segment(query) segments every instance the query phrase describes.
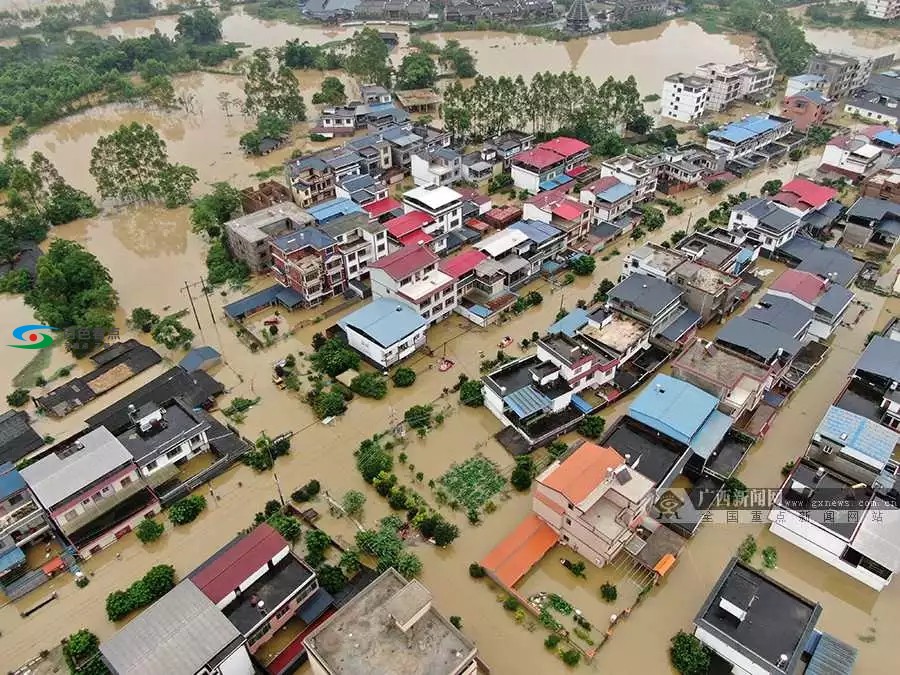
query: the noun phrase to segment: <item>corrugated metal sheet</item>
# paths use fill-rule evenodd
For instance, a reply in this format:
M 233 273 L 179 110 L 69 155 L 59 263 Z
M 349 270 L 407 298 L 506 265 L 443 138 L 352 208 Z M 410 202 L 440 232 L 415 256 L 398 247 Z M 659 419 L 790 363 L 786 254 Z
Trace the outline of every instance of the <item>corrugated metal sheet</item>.
M 850 675 L 856 662 L 857 650 L 851 646 L 824 632 L 820 638 L 805 671 L 805 675 Z
M 505 404 L 509 406 L 521 419 L 543 410 L 550 406 L 551 400 L 537 390 L 533 386 L 529 385 L 508 395 L 503 398 Z

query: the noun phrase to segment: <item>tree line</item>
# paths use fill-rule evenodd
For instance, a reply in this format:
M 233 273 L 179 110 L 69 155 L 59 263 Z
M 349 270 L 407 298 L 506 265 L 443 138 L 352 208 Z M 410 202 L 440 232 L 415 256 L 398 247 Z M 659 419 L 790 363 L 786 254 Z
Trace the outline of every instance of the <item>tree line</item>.
M 529 84 L 521 77 L 476 77 L 472 87 L 466 88 L 456 81 L 444 93 L 443 115 L 446 128 L 458 139 L 486 138 L 508 129 L 529 129 L 538 134 L 550 134 L 562 129 L 588 142 L 605 133 L 610 133 L 622 124 L 629 124 L 643 114 L 643 106 L 634 76 L 620 82 L 610 77 L 598 86 L 590 77 L 583 77 L 571 72 L 557 73 L 536 73 Z
M 740 31 L 755 32 L 766 39 L 780 70 L 790 77 L 805 72 L 809 61 L 816 51 L 815 47 L 807 41 L 800 21 L 788 13 L 784 6 L 771 0 L 721 0 L 719 4 L 728 10 L 732 27 Z

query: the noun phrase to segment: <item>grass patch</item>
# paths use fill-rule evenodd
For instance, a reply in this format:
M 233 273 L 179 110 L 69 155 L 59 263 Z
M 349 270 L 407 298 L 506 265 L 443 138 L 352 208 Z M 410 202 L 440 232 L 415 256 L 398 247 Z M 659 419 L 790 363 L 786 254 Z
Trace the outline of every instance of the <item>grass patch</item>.
M 441 476 L 438 482 L 447 489 L 454 499 L 469 508 L 479 509 L 504 488 L 506 481 L 495 463 L 480 454 L 466 460 L 461 464 L 454 464 L 445 474 Z
M 29 388 L 35 386 L 36 380 L 49 365 L 52 357 L 52 348 L 36 350 L 34 357 L 13 377 L 12 383 L 14 387 L 18 387 Z

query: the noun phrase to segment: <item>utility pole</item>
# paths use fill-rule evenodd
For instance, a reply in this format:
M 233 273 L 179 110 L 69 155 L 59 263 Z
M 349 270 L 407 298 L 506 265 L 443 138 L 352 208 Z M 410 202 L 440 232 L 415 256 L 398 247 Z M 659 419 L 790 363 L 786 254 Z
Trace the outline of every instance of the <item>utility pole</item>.
M 198 328 L 202 333 L 202 329 L 193 300 L 193 298 L 187 281 L 185 281 L 184 289 L 188 296 L 190 303 Z
M 214 313 L 212 309 L 209 297 L 209 288 L 201 278 L 200 283 L 208 306 L 212 322 L 214 326 L 216 322 Z
M 272 454 L 271 449 L 272 439 L 265 443 L 266 450 L 272 466 L 273 475 L 279 498 L 282 506 L 285 506 L 285 501 L 275 467 L 275 460 Z

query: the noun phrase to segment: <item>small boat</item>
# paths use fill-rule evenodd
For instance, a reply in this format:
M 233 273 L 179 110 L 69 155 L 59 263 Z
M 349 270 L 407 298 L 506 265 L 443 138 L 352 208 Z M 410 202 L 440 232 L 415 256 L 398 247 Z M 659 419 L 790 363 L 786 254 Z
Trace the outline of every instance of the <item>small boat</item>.
M 445 358 L 446 359 L 442 359 L 439 365 L 439 372 L 445 372 L 451 368 L 455 365 L 453 361 Z
M 508 346 L 512 343 L 513 339 L 509 336 L 505 336 L 498 344 L 498 347 L 502 349 Z

